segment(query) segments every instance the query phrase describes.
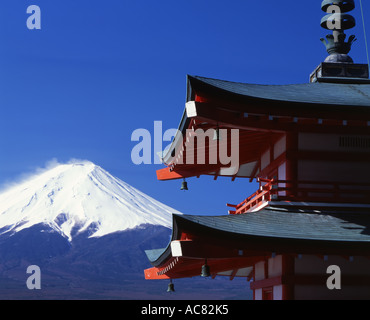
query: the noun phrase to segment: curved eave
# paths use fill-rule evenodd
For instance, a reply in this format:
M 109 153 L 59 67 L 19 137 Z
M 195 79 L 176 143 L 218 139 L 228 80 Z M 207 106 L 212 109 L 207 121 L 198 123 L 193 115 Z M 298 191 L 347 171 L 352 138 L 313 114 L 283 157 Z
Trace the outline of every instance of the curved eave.
M 187 115 L 186 108 L 185 108 L 183 112 L 183 114 L 179 124 L 176 136 L 173 139 L 171 144 L 168 149 L 163 151 L 161 159 L 164 164 L 166 165 L 170 165 L 171 163 L 170 159 L 172 159 L 171 155 L 178 145 L 183 143 L 182 139 L 186 130 L 189 126 L 190 120 Z M 190 101 L 192 98 L 192 90 L 190 80 L 191 76 L 187 75 L 187 95 L 186 102 Z
M 370 84 L 359 84 L 313 83 L 290 85 L 263 85 L 238 83 L 194 76 L 187 76 L 187 103 L 193 103 L 194 115 L 185 108 L 176 135 L 168 148 L 162 152 L 162 162 L 169 167 L 173 164 L 175 152 L 181 150 L 186 132 L 191 126 L 192 120 L 197 119 L 209 120 L 211 126 L 225 119 L 225 126 L 234 118 L 221 117 L 221 119 L 216 119 L 214 115 L 216 108 L 225 109 L 229 108 L 234 112 L 256 113 L 280 117 L 324 119 L 347 121 L 363 121 L 366 126 L 349 126 L 335 127 L 336 132 L 341 130 L 345 132 L 352 130 L 355 135 L 364 131 L 368 132 L 370 127 L 365 124 L 370 122 Z M 212 169 L 202 170 L 195 170 L 191 167 L 188 171 L 185 165 L 177 168 L 175 172 L 168 172 L 168 167 L 157 171 L 158 180 L 179 179 L 183 177 L 198 176 L 202 174 L 211 174 L 218 171 Z M 243 119 L 231 125 L 254 126 L 252 130 L 266 130 L 272 132 L 280 132 L 296 128 L 296 124 L 291 122 L 279 125 L 271 121 L 263 128 L 259 128 L 260 123 L 256 123 L 249 119 Z M 329 130 L 324 126 L 316 126 L 313 130 Z M 307 127 L 299 125 L 302 130 Z M 202 102 L 195 102 L 198 98 Z
M 178 234 L 177 217 L 180 215 L 174 214 L 172 216 L 172 230 L 171 239 L 167 246 L 165 248 L 150 250 L 145 250 L 145 252 L 150 263 L 154 266 L 158 266 L 162 264 L 170 258 L 172 257 L 171 250 L 171 242 L 178 239 Z
M 347 253 L 351 255 L 365 251 L 369 252 L 370 246 L 370 217 L 369 213 L 345 212 L 324 212 L 320 213 L 310 212 L 300 212 L 303 210 L 293 210 L 266 208 L 259 211 L 241 215 L 211 216 L 173 215 L 173 231 L 170 244 L 151 261 L 153 266 L 159 266 L 172 257 L 171 250 L 171 242 L 180 240 L 183 234 L 191 238 L 203 241 L 211 246 L 244 247 L 250 250 L 262 252 L 270 251 L 279 252 L 283 251 L 292 253 L 297 250 L 301 253 L 307 253 L 311 251 L 317 253 Z
M 171 155 L 178 145 L 183 143 L 183 139 L 184 133 L 189 126 L 190 119 L 187 116 L 186 109 L 185 109 L 179 124 L 177 132 L 170 145 L 167 149 L 162 152 L 162 157 L 160 157 L 162 162 L 166 165 L 170 165 L 171 163 L 170 159 L 172 159 Z
M 282 104 L 280 103 L 295 105 L 299 104 L 308 108 L 321 107 L 327 108 L 340 107 L 362 110 L 369 112 L 370 106 L 370 84 L 332 83 L 309 83 L 281 85 L 266 85 L 241 83 L 202 77 L 196 76 L 188 76 L 189 86 L 193 93 L 187 97 L 194 98 L 194 92 L 202 92 L 207 94 L 216 98 L 224 97 L 231 101 L 238 102 L 256 102 L 258 101 L 271 104 Z

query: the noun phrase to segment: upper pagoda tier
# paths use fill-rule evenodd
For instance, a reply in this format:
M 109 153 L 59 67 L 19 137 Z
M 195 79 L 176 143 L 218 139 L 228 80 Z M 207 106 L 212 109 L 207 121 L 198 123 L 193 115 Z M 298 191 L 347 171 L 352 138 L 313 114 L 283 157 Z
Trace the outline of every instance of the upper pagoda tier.
M 347 160 L 355 155 L 361 156 L 363 160 L 370 159 L 370 115 L 370 84 L 365 81 L 352 81 L 347 77 L 345 82 L 336 83 L 318 82 L 314 83 L 283 85 L 262 85 L 232 82 L 195 76 L 187 76 L 187 102 L 176 136 L 168 149 L 163 152 L 162 161 L 168 167 L 157 171 L 158 180 L 169 180 L 204 175 L 256 178 L 273 178 L 264 169 L 273 162 L 277 165 L 288 157 L 301 158 L 315 158 L 315 152 L 321 152 L 323 157 Z M 229 156 L 235 148 L 238 152 L 237 166 L 232 167 L 232 163 L 226 164 L 210 159 L 213 148 L 226 149 Z M 218 143 L 206 143 L 201 146 L 188 142 L 201 133 L 210 129 L 214 131 L 216 138 L 207 136 Z M 202 156 L 205 162 L 187 161 L 188 153 Z M 232 132 L 236 128 L 239 139 L 232 139 Z M 315 148 L 311 145 L 322 141 L 323 147 Z M 322 140 L 318 135 L 322 134 Z

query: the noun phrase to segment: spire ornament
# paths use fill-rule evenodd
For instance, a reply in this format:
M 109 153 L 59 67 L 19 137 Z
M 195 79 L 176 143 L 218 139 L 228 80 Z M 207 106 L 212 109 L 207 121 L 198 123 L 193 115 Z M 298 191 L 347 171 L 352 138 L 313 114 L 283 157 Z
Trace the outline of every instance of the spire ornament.
M 355 63 L 348 54 L 352 48 L 352 44 L 356 41 L 355 35 L 348 36 L 343 32 L 356 26 L 356 21 L 354 17 L 347 13 L 355 9 L 355 4 L 354 0 L 324 0 L 321 4 L 321 9 L 328 14 L 321 19 L 321 25 L 324 29 L 331 30 L 333 34 L 329 34 L 324 38 L 320 38 L 325 46 L 329 55 L 310 75 L 310 82 L 351 83 L 370 83 L 369 76 L 369 66 L 366 64 Z
M 356 19 L 348 13 L 355 8 L 355 4 L 354 0 L 324 0 L 321 5 L 321 9 L 328 14 L 321 19 L 321 27 L 334 32 L 326 36 L 326 39 L 322 38 L 320 39 L 325 46 L 329 55 L 324 62 L 345 63 L 353 63 L 352 58 L 347 54 L 350 52 L 352 45 L 356 40 L 355 35 L 351 35 L 346 42 L 347 35 L 343 32 L 356 26 Z

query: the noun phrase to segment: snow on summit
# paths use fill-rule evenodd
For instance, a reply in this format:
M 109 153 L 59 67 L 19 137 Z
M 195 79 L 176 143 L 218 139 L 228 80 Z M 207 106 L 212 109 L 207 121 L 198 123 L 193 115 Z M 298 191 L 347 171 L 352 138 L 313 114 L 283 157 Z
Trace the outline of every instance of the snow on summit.
M 32 177 L 0 194 L 0 234 L 8 232 L 16 232 L 40 223 L 46 224 L 59 233 L 71 240 L 76 231 L 80 233 L 88 229 L 92 237 L 99 237 L 114 232 L 133 228 L 145 224 L 160 225 L 170 228 L 172 221 L 171 214 L 179 212 L 159 202 L 136 189 L 121 180 L 114 177 L 98 166 L 90 162 L 84 161 L 70 164 L 61 164 L 51 169 Z

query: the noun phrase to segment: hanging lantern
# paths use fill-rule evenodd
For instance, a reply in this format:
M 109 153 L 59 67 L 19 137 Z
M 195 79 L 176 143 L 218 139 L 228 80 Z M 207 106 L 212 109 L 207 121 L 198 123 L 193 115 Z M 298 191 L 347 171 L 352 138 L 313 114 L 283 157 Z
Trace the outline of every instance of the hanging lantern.
M 181 186 L 181 190 L 188 190 L 187 183 L 185 180 L 185 178 L 184 178 L 182 183 Z
M 171 292 L 169 293 L 174 292 L 175 292 L 174 285 L 172 282 L 172 279 L 170 279 L 170 284 L 169 282 L 167 292 Z
M 201 273 L 201 277 L 209 277 L 210 275 L 210 268 L 207 264 L 207 260 L 205 260 L 205 264 L 202 266 Z

